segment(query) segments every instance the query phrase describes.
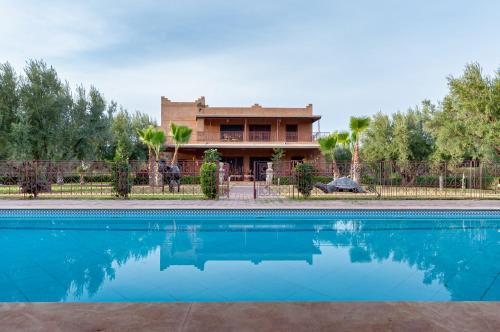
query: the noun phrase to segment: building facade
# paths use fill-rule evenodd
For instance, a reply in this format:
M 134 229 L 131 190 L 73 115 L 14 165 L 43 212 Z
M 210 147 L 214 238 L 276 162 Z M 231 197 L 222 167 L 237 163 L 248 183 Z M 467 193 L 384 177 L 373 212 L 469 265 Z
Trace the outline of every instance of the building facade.
M 250 107 L 211 107 L 206 104 L 204 96 L 192 102 L 174 102 L 165 97 L 161 97 L 161 128 L 168 134 L 170 122 L 191 127 L 193 131 L 190 142 L 182 146 L 179 151 L 179 160 L 202 160 L 205 149 L 216 148 L 221 154 L 223 161 L 230 165 L 230 173 L 235 180 L 241 180 L 250 179 L 256 162 L 270 161 L 274 148 L 283 148 L 285 152 L 284 160 L 313 160 L 320 157 L 319 146 L 316 139 L 326 134 L 319 131 L 319 121 L 321 117 L 313 114 L 313 108 L 311 104 L 303 108 L 267 108 L 256 104 Z M 175 147 L 169 136 L 166 143 L 166 155 L 167 159 Z M 315 125 L 317 130 L 312 130 Z

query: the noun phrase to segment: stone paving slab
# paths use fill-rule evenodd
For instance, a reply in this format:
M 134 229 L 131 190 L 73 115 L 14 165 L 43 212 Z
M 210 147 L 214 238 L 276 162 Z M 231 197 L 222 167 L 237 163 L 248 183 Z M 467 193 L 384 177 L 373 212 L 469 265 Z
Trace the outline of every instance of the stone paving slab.
M 500 210 L 500 200 L 357 200 L 310 200 L 306 201 L 278 200 L 254 200 L 249 200 L 126 200 L 0 200 L 0 209 L 445 209 L 462 210 L 477 209 Z
M 291 302 L 287 303 L 271 302 L 264 303 L 254 302 L 245 303 L 30 303 L 0 304 L 0 330 L 5 331 L 288 331 L 461 331 L 500 331 L 500 302 L 321 302 Z

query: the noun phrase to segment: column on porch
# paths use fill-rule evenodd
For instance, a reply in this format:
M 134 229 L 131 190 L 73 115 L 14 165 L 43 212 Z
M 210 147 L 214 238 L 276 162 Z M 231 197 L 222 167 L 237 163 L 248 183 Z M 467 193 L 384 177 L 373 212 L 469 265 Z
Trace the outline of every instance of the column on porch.
M 243 169 L 244 175 L 249 175 L 250 173 L 250 156 L 248 152 L 245 152 L 243 156 Z
M 248 141 L 247 130 L 247 120 L 245 117 L 244 122 L 244 126 L 243 141 L 246 142 Z

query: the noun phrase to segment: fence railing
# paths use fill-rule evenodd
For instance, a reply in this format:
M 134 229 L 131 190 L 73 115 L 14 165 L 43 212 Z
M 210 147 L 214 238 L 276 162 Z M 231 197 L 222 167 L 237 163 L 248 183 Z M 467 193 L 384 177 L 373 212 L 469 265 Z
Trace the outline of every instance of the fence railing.
M 304 163 L 296 161 L 273 163 L 273 172 L 267 172 L 268 162 L 255 162 L 254 167 L 254 182 L 246 185 L 253 186 L 255 198 L 302 198 L 327 199 L 500 199 L 500 163 L 490 163 L 473 161 L 464 163 L 432 162 L 408 162 L 404 163 L 387 161 L 371 163 L 364 162 L 354 165 L 350 162 L 318 162 Z M 166 162 L 129 161 L 117 166 L 115 162 L 98 161 L 0 161 L 0 198 L 27 198 L 35 196 L 42 198 L 115 198 L 123 193 L 132 198 L 169 199 L 200 199 L 205 198 L 200 176 L 202 161 L 192 160 L 179 160 L 175 170 Z M 232 170 L 226 163 L 221 170 L 218 164 L 215 176 L 208 185 L 216 188 L 216 197 L 229 197 L 231 189 L 229 182 Z M 342 186 L 331 180 L 344 178 Z M 237 186 L 245 186 L 246 179 Z
M 204 197 L 200 180 L 200 173 L 201 161 L 187 161 L 181 160 L 177 163 L 178 169 L 173 169 L 165 162 L 129 161 L 117 168 L 115 163 L 102 161 L 0 161 L 0 198 L 26 198 L 35 196 L 43 198 L 112 198 L 120 195 L 120 189 L 128 192 L 126 196 L 138 198 L 157 198 L 166 199 L 185 198 L 200 199 Z M 216 176 L 214 181 L 218 181 Z M 213 185 L 218 186 L 218 182 Z
M 500 199 L 500 163 L 481 163 L 474 161 L 463 163 L 435 162 L 391 162 L 387 161 L 370 163 L 364 162 L 354 165 L 350 162 L 316 162 L 306 163 L 308 167 L 299 166 L 305 164 L 295 161 L 273 163 L 272 179 L 256 179 L 255 184 L 256 197 L 277 197 L 302 198 L 307 197 L 325 199 L 358 198 L 420 199 Z M 254 165 L 254 169 L 259 169 L 261 173 L 266 174 L 267 162 L 260 165 Z M 332 180 L 341 178 L 345 178 L 333 184 Z

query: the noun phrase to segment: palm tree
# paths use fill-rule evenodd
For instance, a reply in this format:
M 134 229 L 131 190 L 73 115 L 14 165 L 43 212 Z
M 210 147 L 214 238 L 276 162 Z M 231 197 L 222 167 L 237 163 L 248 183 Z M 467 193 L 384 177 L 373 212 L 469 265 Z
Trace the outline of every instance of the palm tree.
M 153 130 L 153 132 L 150 140 L 152 149 L 154 153 L 155 158 L 154 169 L 154 173 L 155 185 L 160 185 L 162 182 L 162 178 L 159 172 L 159 167 L 160 151 L 166 140 L 166 137 L 164 132 L 160 129 L 156 130 Z
M 338 139 L 337 133 L 333 133 L 329 135 L 328 136 L 319 138 L 318 141 L 322 154 L 332 160 L 332 166 L 334 174 L 334 178 L 337 179 L 336 178 L 340 177 L 340 172 L 338 168 L 338 166 L 335 159 L 335 149 L 337 145 Z
M 359 142 L 361 135 L 369 126 L 370 122 L 370 118 L 366 117 L 350 117 L 350 127 L 352 134 L 351 134 L 354 141 L 352 142 L 353 146 L 353 150 L 351 170 L 351 176 L 353 181 L 358 182 L 359 180 Z
M 147 146 L 148 150 L 148 168 L 149 184 L 152 185 L 154 184 L 154 178 L 152 170 L 155 161 L 153 158 L 152 138 L 156 129 L 151 125 L 146 128 L 142 130 L 137 131 L 139 138 L 140 141 Z
M 186 126 L 179 125 L 179 126 L 173 123 L 170 123 L 170 133 L 174 142 L 175 145 L 174 154 L 172 158 L 171 164 L 173 167 L 176 163 L 177 159 L 178 150 L 181 144 L 185 144 L 189 142 L 191 136 L 192 130 L 192 129 Z

